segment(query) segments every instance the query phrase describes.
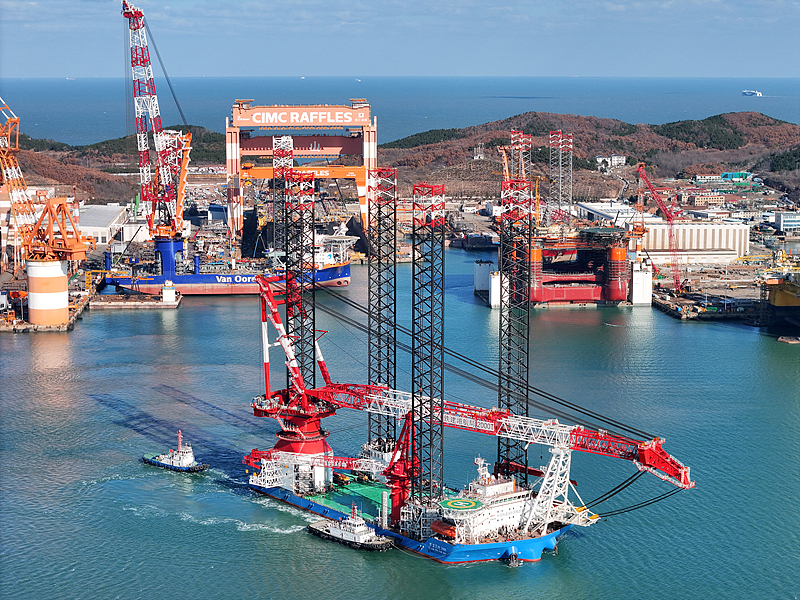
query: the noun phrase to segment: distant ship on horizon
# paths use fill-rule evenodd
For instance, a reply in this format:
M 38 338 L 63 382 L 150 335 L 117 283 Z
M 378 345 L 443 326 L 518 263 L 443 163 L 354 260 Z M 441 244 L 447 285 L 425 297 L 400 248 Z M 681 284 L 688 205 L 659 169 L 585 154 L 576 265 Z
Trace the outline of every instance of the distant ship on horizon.
M 743 90 L 742 93 L 743 96 L 762 96 L 762 94 L 760 91 L 752 90 Z

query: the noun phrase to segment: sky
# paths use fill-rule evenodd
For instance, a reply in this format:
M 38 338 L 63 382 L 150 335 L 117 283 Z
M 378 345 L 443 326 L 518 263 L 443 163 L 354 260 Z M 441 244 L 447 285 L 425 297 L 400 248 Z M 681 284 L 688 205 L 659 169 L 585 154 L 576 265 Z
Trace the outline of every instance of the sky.
M 504 0 L 236 0 L 172 0 L 168 2 L 140 0 L 134 4 L 143 11 L 170 77 L 221 76 L 470 76 L 743 77 L 800 77 L 800 0 Z M 124 77 L 127 49 L 127 20 L 121 16 L 121 0 L 0 0 L 0 77 Z

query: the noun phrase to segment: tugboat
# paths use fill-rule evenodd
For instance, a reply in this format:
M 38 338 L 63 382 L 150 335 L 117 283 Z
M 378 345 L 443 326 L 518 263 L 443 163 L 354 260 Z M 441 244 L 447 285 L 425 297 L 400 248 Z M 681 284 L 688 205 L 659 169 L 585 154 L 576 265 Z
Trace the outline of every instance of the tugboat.
M 357 515 L 355 502 L 353 503 L 351 515 L 336 521 L 324 520 L 311 523 L 307 528 L 310 533 L 324 539 L 333 540 L 356 549 L 378 551 L 385 551 L 393 546 L 393 540 L 388 537 L 377 535 L 373 528 L 369 527 L 363 518 Z
M 190 444 L 182 442 L 182 432 L 178 429 L 178 446 L 177 450 L 170 449 L 168 453 L 162 454 L 144 454 L 142 459 L 145 463 L 175 471 L 196 473 L 203 471 L 209 468 L 209 464 L 203 464 L 199 463 L 195 460 L 192 448 Z

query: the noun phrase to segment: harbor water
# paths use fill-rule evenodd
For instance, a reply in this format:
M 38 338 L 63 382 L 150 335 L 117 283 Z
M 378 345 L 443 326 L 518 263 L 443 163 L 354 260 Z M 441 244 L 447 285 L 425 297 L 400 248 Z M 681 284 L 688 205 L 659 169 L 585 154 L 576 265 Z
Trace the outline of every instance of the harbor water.
M 248 403 L 263 390 L 257 297 L 186 297 L 178 311 L 87 311 L 71 333 L 0 334 L 0 598 L 348 598 L 537 599 L 797 598 L 800 593 L 800 452 L 800 346 L 783 344 L 762 330 L 736 324 L 681 322 L 649 308 L 536 309 L 531 315 L 532 385 L 666 440 L 664 448 L 690 466 L 697 487 L 636 511 L 604 519 L 590 528 L 570 531 L 541 561 L 513 568 L 497 562 L 447 566 L 404 552 L 362 553 L 309 535 L 304 528 L 314 517 L 250 491 L 242 457 L 252 449 L 272 447 L 276 423 L 253 417 Z M 489 366 L 496 366 L 498 315 L 475 300 L 472 289 L 473 260 L 487 257 L 453 249 L 446 253 L 445 345 Z M 334 380 L 364 382 L 366 371 L 366 336 L 320 310 L 316 327 L 329 332 L 320 341 Z M 446 432 L 445 484 L 460 488 L 475 476 L 474 455 L 495 458 L 496 439 L 459 431 Z M 594 499 L 636 471 L 629 462 L 575 452 L 572 475 L 584 500 Z M 141 455 L 175 448 L 178 428 L 210 471 L 193 476 L 143 465 Z M 337 456 L 355 454 L 366 433 L 366 415 L 344 410 L 325 422 Z M 600 514 L 644 501 L 671 488 L 649 474 L 595 510 Z M 488 406 L 496 403 L 495 392 L 447 373 L 446 399 Z M 399 266 L 399 310 L 402 323 L 410 323 L 410 265 Z M 366 266 L 354 265 L 352 286 L 331 293 L 365 303 Z M 322 293 L 318 304 L 366 320 L 331 294 Z M 400 353 L 399 387 L 409 388 L 410 357 Z M 547 448 L 530 446 L 531 464 L 547 464 Z M 282 381 L 282 361 L 274 355 L 272 379 Z

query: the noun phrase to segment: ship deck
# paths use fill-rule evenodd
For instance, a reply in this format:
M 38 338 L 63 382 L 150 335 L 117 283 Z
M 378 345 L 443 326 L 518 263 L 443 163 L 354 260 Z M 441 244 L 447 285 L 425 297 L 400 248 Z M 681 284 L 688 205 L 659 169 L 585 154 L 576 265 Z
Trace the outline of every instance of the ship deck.
M 346 485 L 335 485 L 332 490 L 324 494 L 317 494 L 304 496 L 309 500 L 349 515 L 354 501 L 361 514 L 365 516 L 378 517 L 380 512 L 382 492 L 387 492 L 390 496 L 390 488 L 378 482 L 353 482 Z M 391 508 L 391 500 L 389 496 L 389 511 Z

